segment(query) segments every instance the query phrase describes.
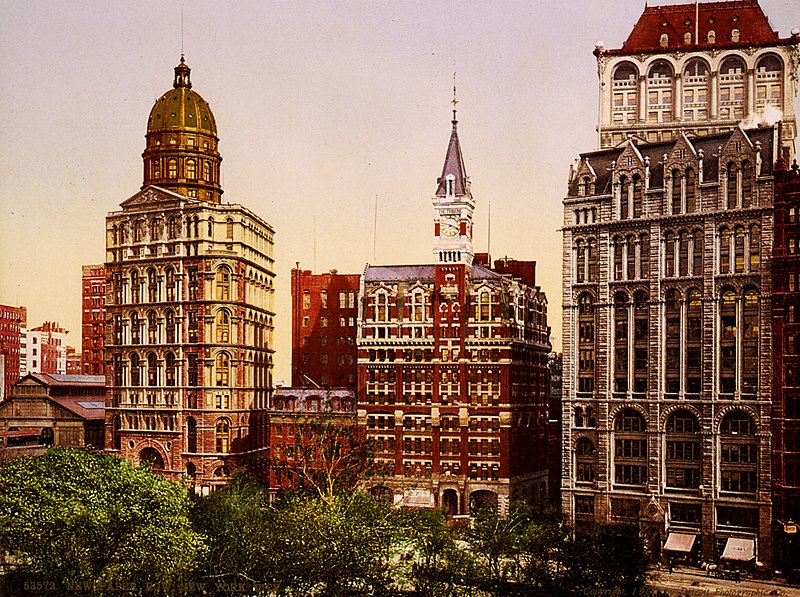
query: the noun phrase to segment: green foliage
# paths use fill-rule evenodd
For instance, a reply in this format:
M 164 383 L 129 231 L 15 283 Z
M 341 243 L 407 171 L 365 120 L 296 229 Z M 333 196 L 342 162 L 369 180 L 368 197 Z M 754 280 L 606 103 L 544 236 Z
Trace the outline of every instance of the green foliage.
M 26 593 L 25 587 L 38 586 L 64 592 L 78 590 L 87 594 L 101 594 L 113 587 L 129 587 L 140 593 L 159 592 L 161 583 L 182 582 L 201 548 L 200 537 L 192 531 L 188 520 L 189 500 L 185 487 L 155 475 L 147 468 L 135 468 L 125 460 L 64 448 L 52 448 L 42 456 L 17 458 L 0 466 L 0 548 L 10 554 L 16 565 L 2 579 L 1 594 Z

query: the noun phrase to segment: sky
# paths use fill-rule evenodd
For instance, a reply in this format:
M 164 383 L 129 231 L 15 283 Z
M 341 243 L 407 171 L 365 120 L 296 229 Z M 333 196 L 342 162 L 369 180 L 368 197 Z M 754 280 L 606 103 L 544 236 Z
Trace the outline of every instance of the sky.
M 547 293 L 554 349 L 561 347 L 561 225 L 569 166 L 581 153 L 596 148 L 598 82 L 593 48 L 599 39 L 609 48 L 620 47 L 643 10 L 644 0 L 361 1 L 79 0 L 2 0 L 0 8 L 0 304 L 27 306 L 29 327 L 56 320 L 69 330 L 68 343 L 80 348 L 81 266 L 104 261 L 104 217 L 140 189 L 147 117 L 155 100 L 169 88 L 182 48 L 192 72 L 193 88 L 209 102 L 216 118 L 222 157 L 223 201 L 246 205 L 276 228 L 276 380 L 290 379 L 290 270 L 298 261 L 303 269 L 360 273 L 367 264 L 431 263 L 433 246 L 432 203 L 450 135 L 454 72 L 457 87 L 459 136 L 476 203 L 474 249 L 486 252 L 491 218 L 491 256 L 537 260 L 537 284 Z M 800 1 L 760 0 L 773 28 L 783 37 L 800 24 Z

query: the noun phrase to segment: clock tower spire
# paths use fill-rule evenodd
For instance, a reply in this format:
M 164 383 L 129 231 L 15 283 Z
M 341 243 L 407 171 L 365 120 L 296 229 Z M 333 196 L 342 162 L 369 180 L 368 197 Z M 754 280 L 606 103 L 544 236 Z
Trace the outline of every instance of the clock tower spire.
M 470 181 L 466 174 L 457 128 L 457 112 L 455 107 L 458 102 L 455 96 L 456 89 L 454 84 L 452 131 L 441 176 L 437 181 L 438 185 L 432 200 L 434 209 L 434 258 L 436 264 L 460 264 L 471 265 L 473 260 L 472 233 L 474 202 L 470 188 Z

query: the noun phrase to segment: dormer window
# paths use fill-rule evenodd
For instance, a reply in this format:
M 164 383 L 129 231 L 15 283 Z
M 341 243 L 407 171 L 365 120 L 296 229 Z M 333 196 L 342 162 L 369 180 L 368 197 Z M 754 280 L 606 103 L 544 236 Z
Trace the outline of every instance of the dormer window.
M 734 43 L 738 43 L 740 40 L 740 30 L 738 29 L 732 29 L 731 34 L 731 41 Z
M 714 30 L 709 30 L 708 34 L 707 35 L 707 43 L 712 44 L 716 43 L 716 34 Z
M 684 35 L 684 45 L 691 45 L 692 41 L 692 36 L 691 32 L 685 32 Z
M 446 196 L 453 196 L 455 193 L 455 177 L 451 174 L 446 177 L 445 185 L 446 187 Z
M 662 33 L 660 37 L 659 45 L 663 48 L 667 47 L 669 43 L 669 37 L 667 33 Z

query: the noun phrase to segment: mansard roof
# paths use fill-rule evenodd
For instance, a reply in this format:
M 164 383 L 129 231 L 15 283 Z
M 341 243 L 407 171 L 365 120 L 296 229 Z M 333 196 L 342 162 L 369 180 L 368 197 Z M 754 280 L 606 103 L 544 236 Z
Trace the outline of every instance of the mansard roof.
M 771 175 L 773 166 L 774 129 L 770 126 L 747 130 L 738 129 L 727 133 L 686 139 L 697 154 L 703 151 L 703 182 L 717 182 L 720 166 L 720 155 L 732 137 L 743 133 L 753 146 L 760 141 L 762 156 L 761 175 Z M 628 147 L 628 143 L 615 148 L 594 151 L 581 154 L 578 170 L 582 167 L 584 161 L 588 162 L 597 174 L 595 185 L 595 195 L 609 195 L 612 191 L 612 179 L 614 167 Z M 680 137 L 671 141 L 636 145 L 637 150 L 645 160 L 650 159 L 650 188 L 663 188 L 664 174 L 664 156 L 670 154 L 675 145 L 685 143 L 684 139 Z M 568 197 L 577 197 L 579 180 L 576 175 L 570 183 L 568 191 Z
M 364 275 L 365 282 L 394 282 L 424 280 L 434 280 L 436 266 L 432 264 L 425 265 L 389 265 L 385 266 L 381 265 L 375 266 L 369 265 L 365 268 Z M 483 266 L 474 264 L 471 267 L 473 280 L 503 279 L 503 276 Z
M 754 47 L 796 42 L 795 38 L 781 39 L 771 26 L 757 0 L 736 0 L 719 2 L 702 2 L 696 7 L 695 3 L 673 5 L 647 6 L 621 48 L 607 50 L 599 48 L 594 52 L 615 55 L 671 51 L 687 51 L 708 48 Z M 687 31 L 692 35 L 692 44 L 684 44 L 684 35 Z M 668 34 L 668 44 L 663 48 L 660 43 L 662 34 Z M 739 30 L 739 40 L 735 43 L 731 37 L 733 29 Z M 708 32 L 714 30 L 715 41 L 708 44 Z M 695 39 L 696 23 L 696 14 L 698 14 L 698 39 Z

